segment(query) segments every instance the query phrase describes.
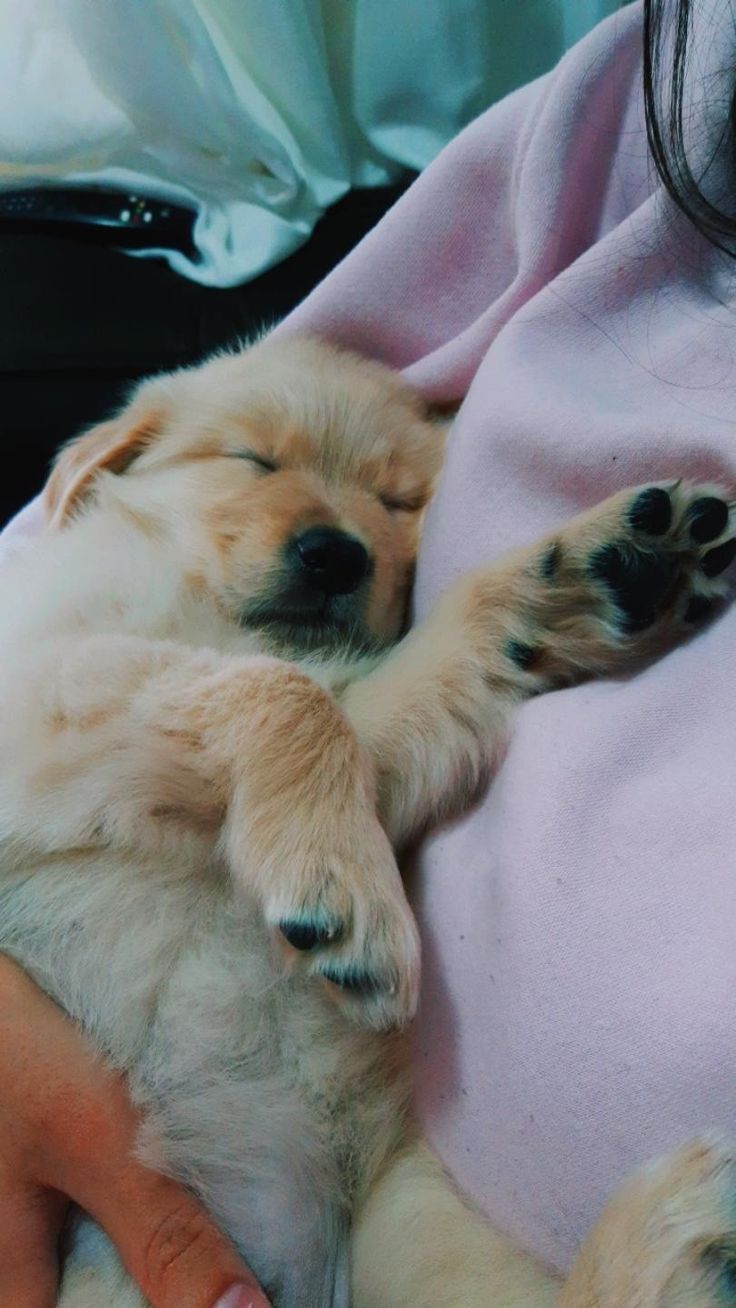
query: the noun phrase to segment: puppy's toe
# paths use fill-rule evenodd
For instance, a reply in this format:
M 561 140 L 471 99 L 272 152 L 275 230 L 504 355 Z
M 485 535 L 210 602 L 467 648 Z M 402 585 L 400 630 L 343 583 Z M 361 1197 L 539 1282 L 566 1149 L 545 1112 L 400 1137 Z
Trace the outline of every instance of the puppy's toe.
M 724 499 L 713 495 L 696 497 L 687 509 L 686 517 L 690 538 L 695 544 L 703 544 L 713 541 L 723 534 L 729 522 L 729 507 Z
M 673 515 L 672 501 L 669 493 L 665 488 L 653 486 L 646 488 L 636 495 L 628 511 L 628 521 L 631 528 L 654 536 L 664 535 L 671 527 Z
M 702 570 L 706 577 L 711 579 L 720 576 L 730 565 L 736 556 L 736 540 L 730 539 L 706 553 L 702 560 Z
M 389 896 L 358 907 L 355 930 L 336 949 L 319 951 L 310 964 L 311 973 L 326 983 L 329 993 L 351 1020 L 378 1029 L 404 1025 L 415 1015 L 418 998 L 420 947 L 415 920 L 403 896 Z
M 330 917 L 317 911 L 281 920 L 278 925 L 282 935 L 291 947 L 301 953 L 309 952 L 319 947 L 329 945 L 341 939 L 345 931 L 345 923 L 334 917 Z

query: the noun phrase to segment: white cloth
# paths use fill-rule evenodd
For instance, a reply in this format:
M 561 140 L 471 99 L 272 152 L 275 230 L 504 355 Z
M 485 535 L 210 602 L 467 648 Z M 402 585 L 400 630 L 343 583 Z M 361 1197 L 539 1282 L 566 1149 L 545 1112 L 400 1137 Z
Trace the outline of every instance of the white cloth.
M 526 0 L 522 6 L 503 0 L 203 0 L 0 0 L 0 182 L 7 184 L 52 181 L 117 184 L 197 206 L 198 263 L 177 252 L 165 254 L 174 269 L 204 284 L 226 286 L 252 278 L 305 242 L 320 214 L 351 187 L 388 184 L 406 167 L 421 170 L 460 129 L 493 100 L 553 65 L 561 53 L 600 18 L 620 6 L 618 0 Z

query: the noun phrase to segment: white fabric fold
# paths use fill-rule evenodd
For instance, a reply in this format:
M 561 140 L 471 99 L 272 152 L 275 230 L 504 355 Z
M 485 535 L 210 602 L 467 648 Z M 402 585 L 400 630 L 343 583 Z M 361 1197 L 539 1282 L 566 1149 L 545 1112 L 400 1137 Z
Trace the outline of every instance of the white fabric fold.
M 405 168 L 421 170 L 467 122 L 504 93 L 553 65 L 564 48 L 618 4 L 618 0 L 526 0 L 523 6 L 503 0 L 121 0 L 0 0 L 0 183 L 18 185 L 29 181 L 110 184 L 196 206 L 197 261 L 175 251 L 164 255 L 177 271 L 204 284 L 224 286 L 246 281 L 280 260 L 307 239 L 320 215 L 351 187 L 392 183 Z

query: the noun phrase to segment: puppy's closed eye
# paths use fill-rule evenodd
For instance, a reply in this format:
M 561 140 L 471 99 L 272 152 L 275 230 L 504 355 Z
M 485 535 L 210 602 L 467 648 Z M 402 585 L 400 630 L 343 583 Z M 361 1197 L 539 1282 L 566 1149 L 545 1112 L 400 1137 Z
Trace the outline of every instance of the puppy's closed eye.
M 251 463 L 261 470 L 267 473 L 276 473 L 279 469 L 279 464 L 274 460 L 250 450 L 233 450 L 228 452 L 228 457 L 237 458 Z
M 420 496 L 410 497 L 412 496 L 401 497 L 388 494 L 379 494 L 379 499 L 382 505 L 390 512 L 401 512 L 412 513 L 417 512 L 425 506 L 425 500 Z

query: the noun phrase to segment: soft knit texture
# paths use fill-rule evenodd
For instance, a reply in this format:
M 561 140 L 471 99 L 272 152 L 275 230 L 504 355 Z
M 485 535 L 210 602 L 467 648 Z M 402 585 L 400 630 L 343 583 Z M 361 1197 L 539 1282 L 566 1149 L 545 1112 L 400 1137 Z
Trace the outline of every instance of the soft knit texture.
M 424 999 L 415 1042 L 421 1116 L 437 1150 L 495 1221 L 550 1262 L 564 1268 L 606 1196 L 632 1165 L 706 1127 L 736 1131 L 735 765 L 736 698 L 731 687 L 736 614 L 732 608 L 689 643 L 631 681 L 597 683 L 539 698 L 518 713 L 504 763 L 486 800 L 472 814 L 429 840 L 422 855 L 415 897 L 425 940 Z M 439 495 L 429 516 L 415 594 L 418 620 L 457 573 L 528 541 L 625 485 L 681 475 L 736 483 L 735 316 L 729 306 L 733 267 L 698 236 L 658 188 L 647 154 L 641 95 L 641 7 L 635 3 L 599 26 L 549 75 L 496 106 L 447 148 L 383 222 L 280 330 L 311 329 L 399 366 L 433 399 L 462 402 Z M 31 510 L 25 529 L 37 528 L 38 510 Z

